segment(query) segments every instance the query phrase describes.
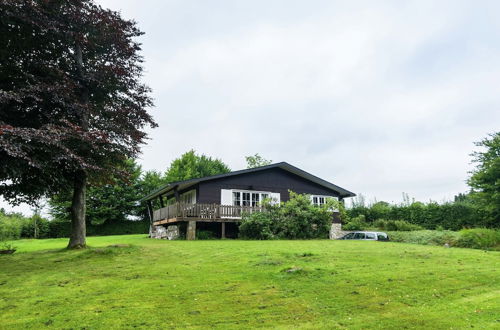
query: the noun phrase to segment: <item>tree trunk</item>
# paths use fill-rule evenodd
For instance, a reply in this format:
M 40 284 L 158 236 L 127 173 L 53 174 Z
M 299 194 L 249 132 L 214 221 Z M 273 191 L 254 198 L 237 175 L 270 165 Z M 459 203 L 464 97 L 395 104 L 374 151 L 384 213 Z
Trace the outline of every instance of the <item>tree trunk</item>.
M 70 240 L 68 246 L 71 249 L 78 249 L 86 247 L 86 191 L 87 175 L 84 169 L 76 172 L 74 178 L 74 187 L 71 208 L 71 229 Z M 79 79 L 81 84 L 80 99 L 82 108 L 79 114 L 79 124 L 84 131 L 88 131 L 89 127 L 89 112 L 87 107 L 89 102 L 89 94 L 84 77 L 83 53 L 81 44 L 76 41 L 75 50 L 75 56 L 78 80 Z
M 75 174 L 73 195 L 71 207 L 71 229 L 70 240 L 68 246 L 71 249 L 78 249 L 86 247 L 86 225 L 85 221 L 86 205 L 86 183 L 87 179 L 85 171 L 80 171 Z

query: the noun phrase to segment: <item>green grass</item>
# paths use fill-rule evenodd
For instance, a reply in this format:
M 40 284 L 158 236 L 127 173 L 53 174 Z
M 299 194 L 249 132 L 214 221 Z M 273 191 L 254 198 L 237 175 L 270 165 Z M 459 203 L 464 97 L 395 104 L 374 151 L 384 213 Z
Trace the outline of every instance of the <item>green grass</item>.
M 307 241 L 169 241 L 151 240 L 142 235 L 124 236 L 92 237 L 87 240 L 91 248 L 81 251 L 65 251 L 66 239 L 15 241 L 18 251 L 13 255 L 0 256 L 0 328 L 46 328 L 84 329 L 193 327 L 240 328 L 266 327 L 285 328 L 419 328 L 423 329 L 500 328 L 500 252 L 380 242 L 315 240 Z M 107 247 L 112 244 L 128 244 L 120 247 Z

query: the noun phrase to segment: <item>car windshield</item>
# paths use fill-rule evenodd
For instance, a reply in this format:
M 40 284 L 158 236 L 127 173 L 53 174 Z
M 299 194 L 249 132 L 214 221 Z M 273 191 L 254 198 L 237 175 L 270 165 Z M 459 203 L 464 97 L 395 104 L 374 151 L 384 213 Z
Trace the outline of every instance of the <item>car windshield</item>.
M 348 233 L 350 234 L 346 234 L 343 238 L 344 239 L 353 239 L 351 238 L 355 235 L 352 233 Z

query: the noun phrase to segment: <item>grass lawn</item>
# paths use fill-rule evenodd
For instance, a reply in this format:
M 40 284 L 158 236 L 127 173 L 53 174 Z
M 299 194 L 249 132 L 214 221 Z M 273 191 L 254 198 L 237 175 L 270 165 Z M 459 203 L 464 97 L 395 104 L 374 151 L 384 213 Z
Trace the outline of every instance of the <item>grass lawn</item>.
M 0 328 L 61 328 L 72 329 L 145 327 L 152 328 L 194 327 L 240 328 L 261 327 L 291 328 L 420 328 L 425 329 L 500 328 L 500 252 L 379 242 L 314 240 L 308 241 L 164 241 L 148 239 L 143 235 L 92 237 L 87 240 L 91 248 L 83 251 L 65 251 L 66 239 L 31 240 L 14 241 L 19 250 L 13 255 L 0 255 Z M 126 244 L 130 246 L 108 247 L 113 244 Z

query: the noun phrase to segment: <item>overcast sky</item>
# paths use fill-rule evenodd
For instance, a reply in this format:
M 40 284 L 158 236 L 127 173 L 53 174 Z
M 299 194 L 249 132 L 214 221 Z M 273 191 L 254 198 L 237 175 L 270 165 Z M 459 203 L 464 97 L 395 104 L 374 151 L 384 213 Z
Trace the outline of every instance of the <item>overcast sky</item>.
M 151 111 L 160 127 L 151 132 L 140 161 L 145 169 L 165 170 L 172 160 L 190 149 L 224 160 L 233 170 L 245 168 L 244 156 L 257 153 L 276 162 L 285 161 L 354 192 L 372 199 L 400 202 L 403 191 L 421 201 L 451 199 L 455 194 L 468 190 L 465 181 L 471 168 L 469 155 L 474 148 L 474 143 L 500 127 L 500 1 L 291 1 L 256 0 L 238 1 L 101 0 L 101 5 L 121 12 L 125 18 L 134 19 L 146 34 L 141 38 L 146 71 L 144 81 L 152 88 L 156 107 Z

